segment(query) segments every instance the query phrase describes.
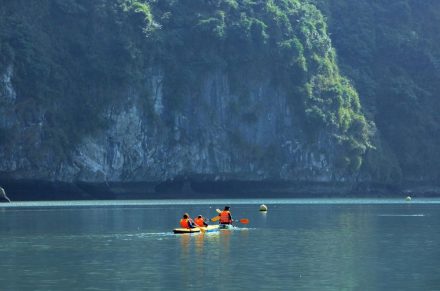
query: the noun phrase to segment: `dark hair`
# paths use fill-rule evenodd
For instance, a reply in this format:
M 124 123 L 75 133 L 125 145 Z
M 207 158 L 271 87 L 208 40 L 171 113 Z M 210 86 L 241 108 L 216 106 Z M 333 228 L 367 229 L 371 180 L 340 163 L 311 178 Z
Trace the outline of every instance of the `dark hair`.
M 184 215 L 183 213 L 183 218 L 188 218 L 189 216 L 186 212 Z
M 202 218 L 202 215 L 198 215 L 198 218 Z
M 226 206 L 225 205 L 224 210 L 229 210 L 230 208 L 230 206 Z

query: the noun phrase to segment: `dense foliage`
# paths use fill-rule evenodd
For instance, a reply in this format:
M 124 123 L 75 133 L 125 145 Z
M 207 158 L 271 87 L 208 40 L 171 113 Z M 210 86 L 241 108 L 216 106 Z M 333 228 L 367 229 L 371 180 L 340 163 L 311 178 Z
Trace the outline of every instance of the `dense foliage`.
M 246 86 L 251 79 L 259 79 L 269 78 L 288 92 L 295 107 L 303 118 L 305 130 L 313 143 L 323 131 L 331 133 L 336 142 L 341 148 L 340 155 L 335 162 L 339 168 L 355 172 L 361 165 L 362 157 L 369 145 L 369 126 L 362 113 L 358 95 L 348 80 L 340 75 L 324 17 L 315 6 L 303 1 L 292 0 L 250 1 L 220 0 L 214 1 L 195 0 L 191 1 L 127 1 L 125 8 L 145 15 L 145 30 L 154 51 L 155 59 L 168 69 L 167 76 L 174 78 L 169 80 L 170 96 L 177 96 L 194 90 L 194 85 L 203 73 L 212 68 L 222 68 L 231 78 L 236 85 L 238 93 L 246 94 Z M 173 104 L 179 103 L 173 98 Z
M 17 109 L 19 115 L 29 132 L 24 146 L 32 149 L 39 138 L 35 136 L 38 127 L 44 122 L 43 140 L 44 144 L 39 146 L 39 153 L 56 151 L 61 159 L 79 141 L 81 136 L 92 133 L 105 127 L 105 122 L 98 117 L 105 104 L 119 95 L 124 83 L 135 78 L 137 63 L 133 62 L 133 49 L 130 44 L 136 40 L 136 35 L 142 38 L 142 33 L 132 32 L 126 14 L 121 12 L 120 4 L 115 1 L 59 0 L 44 0 L 40 1 L 14 0 L 0 3 L 0 70 L 2 74 L 7 66 L 13 65 L 14 73 L 13 84 L 17 94 Z M 2 134 L 8 137 L 10 147 L 16 145 L 14 138 L 19 130 L 13 128 Z
M 367 171 L 377 180 L 396 182 L 403 178 L 417 180 L 434 180 L 440 177 L 440 119 L 440 94 L 440 25 L 440 2 L 433 0 L 422 1 L 412 0 L 371 1 L 367 0 L 354 1 L 348 0 L 313 0 L 328 18 L 333 43 L 337 50 L 342 71 L 353 80 L 356 88 L 360 93 L 365 110 L 375 122 L 379 130 L 377 143 L 381 150 L 370 152 Z
M 253 81 L 267 80 L 286 91 L 312 147 L 322 134 L 329 135 L 339 147 L 339 158 L 333 162 L 341 169 L 355 172 L 363 165 L 364 172 L 376 181 L 395 182 L 405 178 L 426 179 L 439 177 L 440 148 L 440 99 L 436 98 L 440 88 L 440 26 L 434 24 L 440 20 L 440 5 L 439 1 L 393 0 L 388 1 L 346 0 L 181 0 L 17 0 L 1 2 L 0 7 L 0 74 L 11 64 L 14 69 L 13 85 L 17 92 L 17 109 L 29 128 L 39 124 L 43 115 L 46 126 L 44 132 L 48 150 L 57 150 L 61 155 L 82 136 L 104 128 L 107 124 L 98 117 L 105 104 L 117 101 L 129 85 L 142 89 L 147 67 L 160 66 L 165 72 L 164 91 L 168 108 L 179 111 L 179 100 L 190 94 L 197 94 L 198 83 L 208 70 L 220 70 L 228 75 L 232 88 L 237 95 L 245 97 Z M 7 133 L 0 129 L 0 134 L 13 139 L 14 129 Z

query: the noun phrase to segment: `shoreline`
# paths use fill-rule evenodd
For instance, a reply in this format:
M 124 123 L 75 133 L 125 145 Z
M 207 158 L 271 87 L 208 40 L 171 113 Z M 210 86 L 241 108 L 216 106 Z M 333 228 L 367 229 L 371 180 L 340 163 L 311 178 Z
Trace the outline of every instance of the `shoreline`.
M 218 181 L 184 179 L 162 182 L 122 182 L 100 183 L 76 182 L 72 183 L 36 180 L 0 180 L 0 184 L 6 191 L 9 198 L 13 201 L 89 200 L 124 200 L 147 199 L 213 199 L 254 198 L 393 198 L 410 196 L 415 197 L 440 197 L 440 187 L 432 183 L 408 183 L 400 185 L 394 185 L 364 182 L 360 183 L 348 182 L 317 182 L 303 181 L 299 182 L 283 181 L 240 181 L 236 180 Z

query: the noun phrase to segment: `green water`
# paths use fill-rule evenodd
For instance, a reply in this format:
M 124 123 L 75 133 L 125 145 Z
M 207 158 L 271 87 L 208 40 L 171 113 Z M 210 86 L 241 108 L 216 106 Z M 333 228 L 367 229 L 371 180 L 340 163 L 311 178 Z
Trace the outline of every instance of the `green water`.
M 399 200 L 321 200 L 297 200 L 281 199 L 277 200 L 170 200 L 136 201 L 60 202 L 26 202 L 0 205 L 0 290 L 389 290 L 440 290 L 440 200 L 414 200 L 410 202 Z M 215 208 L 221 208 L 228 203 L 235 218 L 248 218 L 251 223 L 234 230 L 222 230 L 216 233 L 175 235 L 171 233 L 183 212 L 188 212 L 193 216 L 200 214 L 210 218 L 216 215 Z M 258 206 L 263 203 L 269 206 L 268 213 L 259 213 Z

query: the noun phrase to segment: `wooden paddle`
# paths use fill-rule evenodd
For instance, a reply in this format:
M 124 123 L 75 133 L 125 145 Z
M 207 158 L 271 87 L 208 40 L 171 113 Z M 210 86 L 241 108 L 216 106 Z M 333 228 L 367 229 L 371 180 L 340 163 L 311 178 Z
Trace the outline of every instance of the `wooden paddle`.
M 196 224 L 193 219 L 190 218 L 190 222 L 191 220 L 192 224 L 196 226 L 195 228 L 199 228 L 200 230 L 200 232 L 206 232 L 206 229 L 204 229 Z M 192 229 L 194 229 L 193 227 Z
M 219 220 L 220 218 L 220 216 L 216 216 L 210 219 L 212 222 L 215 222 Z M 220 214 L 221 212 L 221 210 L 220 209 L 216 209 L 216 212 Z
M 193 219 L 193 223 L 197 226 L 198 229 L 199 227 L 200 231 L 204 233 L 205 232 L 206 232 L 205 226 L 200 226 L 196 224 L 195 223 Z

